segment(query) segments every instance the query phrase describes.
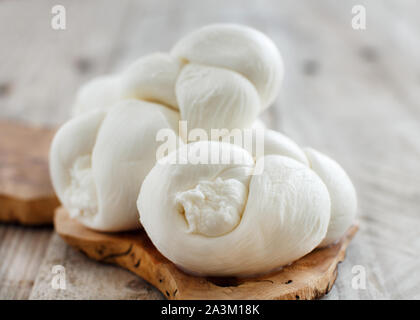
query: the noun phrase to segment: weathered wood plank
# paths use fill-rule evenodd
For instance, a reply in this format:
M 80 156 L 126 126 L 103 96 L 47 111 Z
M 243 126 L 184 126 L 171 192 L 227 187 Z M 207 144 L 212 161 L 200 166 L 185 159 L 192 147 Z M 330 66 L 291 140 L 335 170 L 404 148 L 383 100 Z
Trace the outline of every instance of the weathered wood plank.
M 418 106 L 415 101 L 418 94 L 418 63 L 413 60 L 412 51 L 407 50 L 407 38 L 394 30 L 401 21 L 390 13 L 391 9 L 378 2 L 366 2 L 370 23 L 364 32 L 356 31 L 350 27 L 351 6 L 339 6 L 332 1 L 308 5 L 305 10 L 311 12 L 311 17 L 297 22 L 287 35 L 292 40 L 285 54 L 290 66 L 289 77 L 286 81 L 282 107 L 283 123 L 285 130 L 304 144 L 316 147 L 337 159 L 348 171 L 358 189 L 361 226 L 361 230 L 348 252 L 348 258 L 340 269 L 337 284 L 328 297 L 333 298 L 412 298 L 419 294 L 420 280 L 419 276 L 411 276 L 409 282 L 404 280 L 407 274 L 419 266 L 416 252 L 420 252 L 418 220 L 419 178 L 414 172 L 419 172 L 418 158 L 420 147 L 419 140 L 414 141 L 420 134 L 418 123 Z M 364 266 L 367 276 L 367 290 L 354 290 L 351 285 L 352 269 L 356 265 Z M 316 72 L 305 72 L 305 64 L 309 61 L 316 65 Z M 408 30 L 416 30 L 419 22 L 404 21 Z
M 2 133 L 0 136 L 0 222 L 18 222 L 22 224 L 33 225 L 52 224 L 54 209 L 60 204 L 53 189 L 49 176 L 48 163 L 48 151 L 55 131 L 50 129 L 7 122 L 0 120 L 0 130 Z
M 19 226 L 0 224 L 0 299 L 28 299 L 32 289 L 40 264 L 43 258 L 52 232 L 51 228 L 43 227 L 32 228 Z
M 47 251 L 31 294 L 29 299 L 162 299 L 163 297 L 159 291 L 139 277 L 118 267 L 97 262 L 88 258 L 83 254 L 67 245 L 55 232 L 48 246 Z M 52 285 L 52 280 L 55 275 L 51 269 L 56 265 L 62 265 L 65 269 L 65 277 L 66 289 L 54 289 Z

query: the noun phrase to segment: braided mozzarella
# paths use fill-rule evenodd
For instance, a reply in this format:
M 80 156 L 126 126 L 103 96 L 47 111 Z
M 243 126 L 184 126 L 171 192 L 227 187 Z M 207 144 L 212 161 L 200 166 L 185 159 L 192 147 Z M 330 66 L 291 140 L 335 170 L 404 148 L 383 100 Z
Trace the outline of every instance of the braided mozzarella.
M 187 121 L 190 128 L 201 128 L 207 130 L 222 128 L 230 129 L 251 127 L 258 114 L 272 103 L 278 94 L 283 75 L 283 65 L 281 57 L 273 42 L 260 32 L 248 27 L 231 24 L 214 24 L 197 30 L 186 36 L 176 43 L 170 53 L 155 53 L 141 58 L 119 74 L 94 80 L 83 87 L 79 92 L 73 110 L 75 116 L 93 108 L 108 106 L 116 101 L 129 98 L 160 103 L 180 112 L 180 118 Z
M 214 276 L 245 276 L 267 272 L 294 261 L 313 250 L 322 241 L 326 234 L 330 217 L 330 200 L 327 188 L 315 172 L 305 165 L 291 158 L 278 155 L 266 156 L 255 161 L 247 151 L 232 144 L 216 142 L 196 142 L 182 147 L 167 157 L 166 161 L 158 162 L 144 180 L 137 203 L 142 224 L 151 240 L 161 253 L 180 267 L 195 274 Z M 200 164 L 196 165 L 174 164 L 170 158 L 186 154 L 191 155 L 198 146 L 208 149 L 210 154 L 228 152 L 240 158 L 241 162 L 232 162 L 225 164 Z M 264 169 L 261 175 L 250 175 L 258 162 L 264 160 Z
M 194 274 L 210 276 L 247 276 L 265 273 L 290 263 L 309 253 L 316 247 L 329 245 L 340 238 L 354 221 L 357 203 L 354 187 L 343 169 L 333 160 L 312 149 L 302 149 L 289 138 L 275 131 L 264 130 L 265 156 L 258 157 L 236 145 L 216 142 L 202 142 L 186 145 L 157 163 L 144 180 L 137 203 L 141 222 L 151 240 L 161 253 L 180 267 Z M 193 155 L 200 146 L 212 154 L 222 154 L 223 150 L 240 157 L 243 161 L 224 164 L 176 164 L 172 160 L 182 155 Z M 262 174 L 250 175 L 256 167 L 263 165 Z
M 56 134 L 53 140 L 50 152 L 50 170 L 53 186 L 61 202 L 68 210 L 71 216 L 77 219 L 85 225 L 91 228 L 103 231 L 119 231 L 133 229 L 139 227 L 138 214 L 136 206 L 136 201 L 142 181 L 156 162 L 156 151 L 162 142 L 156 141 L 156 133 L 163 128 L 177 129 L 179 117 L 178 113 L 158 104 L 135 100 L 126 100 L 118 103 L 107 111 L 98 109 L 73 118 L 62 126 Z
M 178 120 L 186 120 L 190 129 L 201 128 L 209 131 L 214 128 L 243 128 L 252 126 L 259 112 L 273 100 L 278 91 L 283 72 L 281 58 L 274 44 L 264 34 L 246 27 L 227 24 L 209 26 L 192 33 L 179 41 L 170 53 L 155 53 L 141 58 L 119 74 L 97 78 L 88 83 L 79 90 L 72 112 L 74 117 L 58 131 L 51 149 L 51 173 L 53 184 L 60 199 L 71 215 L 89 227 L 104 231 L 119 231 L 139 227 L 135 203 L 143 179 L 156 162 L 156 152 L 160 143 L 156 139 L 157 131 L 167 128 L 177 131 Z M 208 46 L 214 46 L 212 57 Z M 239 219 L 232 211 L 232 220 Z M 206 59 L 200 60 L 200 50 L 204 50 L 201 54 Z M 222 59 L 224 54 L 229 59 Z

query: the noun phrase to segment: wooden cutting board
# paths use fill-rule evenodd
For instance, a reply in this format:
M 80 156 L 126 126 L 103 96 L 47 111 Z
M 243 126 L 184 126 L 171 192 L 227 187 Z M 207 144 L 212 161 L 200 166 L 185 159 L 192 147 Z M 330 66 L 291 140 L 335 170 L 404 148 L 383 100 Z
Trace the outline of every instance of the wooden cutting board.
M 34 127 L 4 121 L 0 121 L 0 222 L 17 222 L 28 225 L 51 224 L 53 220 L 54 209 L 60 204 L 54 192 L 50 181 L 48 167 L 48 157 L 49 147 L 55 130 L 46 128 Z
M 169 299 L 287 299 L 291 300 L 308 299 L 317 299 L 329 292 L 333 285 L 337 276 L 338 264 L 344 260 L 346 248 L 358 229 L 357 225 L 352 226 L 338 243 L 327 248 L 316 250 L 281 270 L 265 276 L 244 279 L 234 278 L 211 278 L 191 276 L 181 271 L 155 248 L 143 230 L 123 233 L 102 233 L 91 230 L 83 226 L 75 220 L 70 218 L 66 210 L 60 207 L 56 211 L 54 222 L 57 233 L 69 244 L 94 259 L 103 262 L 116 264 L 138 275 L 153 285 Z

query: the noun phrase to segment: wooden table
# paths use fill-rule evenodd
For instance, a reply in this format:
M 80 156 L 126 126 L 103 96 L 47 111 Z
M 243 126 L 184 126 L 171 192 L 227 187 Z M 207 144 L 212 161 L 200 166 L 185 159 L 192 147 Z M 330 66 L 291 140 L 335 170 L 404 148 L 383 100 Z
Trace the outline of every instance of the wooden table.
M 68 118 L 70 105 L 78 87 L 92 77 L 119 70 L 137 57 L 155 51 L 166 51 L 184 34 L 202 25 L 217 22 L 236 22 L 256 27 L 269 35 L 281 50 L 285 62 L 286 76 L 280 99 L 261 116 L 269 127 L 281 130 L 301 144 L 317 148 L 338 160 L 352 177 L 358 192 L 361 230 L 349 248 L 346 261 L 340 265 L 337 282 L 325 299 L 420 298 L 420 24 L 420 3 L 413 1 L 270 1 L 251 2 L 218 0 L 208 1 L 62 1 L 67 13 L 67 30 L 53 30 L 50 25 L 52 1 L 0 1 L 0 117 L 53 126 L 60 124 Z M 94 262 L 69 247 L 49 228 L 30 228 L 11 225 L 0 225 L 0 299 L 48 299 L 79 298 L 148 299 L 163 298 L 158 292 L 139 278 L 115 267 Z M 364 4 L 367 12 L 367 29 L 362 31 L 351 29 L 352 9 L 353 4 Z M 54 290 L 51 285 L 53 265 L 63 265 L 66 270 L 66 290 Z M 354 289 L 351 282 L 359 274 L 361 267 L 366 273 L 366 289 Z

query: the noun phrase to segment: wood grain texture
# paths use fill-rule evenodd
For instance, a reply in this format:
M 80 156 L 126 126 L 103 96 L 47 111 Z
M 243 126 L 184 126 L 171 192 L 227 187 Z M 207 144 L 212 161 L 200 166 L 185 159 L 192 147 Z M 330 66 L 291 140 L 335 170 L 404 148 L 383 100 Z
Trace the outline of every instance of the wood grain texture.
M 90 78 L 118 70 L 142 55 L 156 51 L 166 51 L 185 33 L 208 23 L 221 22 L 244 23 L 265 32 L 279 47 L 285 61 L 285 78 L 281 94 L 274 105 L 262 114 L 262 118 L 269 127 L 283 131 L 302 145 L 312 146 L 326 153 L 341 163 L 355 183 L 359 200 L 360 231 L 350 245 L 334 286 L 324 299 L 420 299 L 420 230 L 419 226 L 420 162 L 420 4 L 414 0 L 364 0 L 340 2 L 333 0 L 318 0 L 206 1 L 184 0 L 59 1 L 67 8 L 67 30 L 55 31 L 50 28 L 51 8 L 56 2 L 49 0 L 31 1 L 0 1 L 0 36 L 7 50 L 0 50 L 0 117 L 40 124 L 58 125 L 67 119 L 76 89 Z M 118 268 L 97 263 L 68 247 L 55 233 L 52 238 L 49 230 L 23 232 L 24 228 L 0 225 L 0 297 L 29 297 L 35 299 L 113 298 L 122 299 L 163 298 L 160 294 L 142 281 L 135 290 L 130 289 L 129 281 L 140 278 Z M 57 263 L 65 266 L 68 274 L 66 290 L 52 290 L 51 285 L 51 267 Z M 356 4 L 365 5 L 367 14 L 367 29 L 359 32 L 351 28 L 352 8 Z M 354 266 L 362 266 L 366 273 L 366 288 L 357 290 L 352 287 Z
M 82 253 L 69 246 L 58 234 L 54 233 L 48 243 L 45 256 L 39 269 L 30 294 L 29 299 L 65 300 L 72 299 L 81 299 L 85 300 L 96 299 L 122 299 L 139 300 L 162 299 L 164 298 L 157 289 L 136 275 L 119 267 L 108 264 L 100 263 L 87 257 Z M 66 289 L 54 289 L 52 285 L 54 275 L 52 268 L 57 265 L 65 267 L 65 277 Z
M 166 298 L 175 300 L 184 299 L 209 299 L 213 300 L 228 299 L 311 300 L 320 298 L 330 291 L 337 277 L 338 264 L 344 260 L 346 248 L 358 229 L 355 224 L 338 243 L 326 248 L 318 249 L 279 271 L 259 277 L 242 279 L 231 277 L 216 278 L 191 276 L 183 272 L 161 254 L 154 246 L 144 231 L 120 233 L 113 234 L 96 232 L 85 227 L 70 217 L 66 209 L 61 207 L 56 210 L 54 222 L 56 232 L 71 246 L 84 253 L 89 257 L 102 262 L 115 264 L 136 274 L 157 288 Z
M 55 194 L 50 181 L 48 166 L 48 157 L 49 147 L 55 130 L 44 128 L 24 125 L 15 123 L 0 121 L 0 130 L 2 133 L 0 136 L 0 222 L 17 222 L 28 225 L 47 224 L 51 224 L 53 219 L 54 209 L 60 204 Z
M 47 227 L 28 227 L 8 224 L 7 226 L 0 224 L 0 299 L 28 299 L 32 291 L 35 280 L 37 278 L 40 265 L 45 255 L 51 235 L 51 228 Z

